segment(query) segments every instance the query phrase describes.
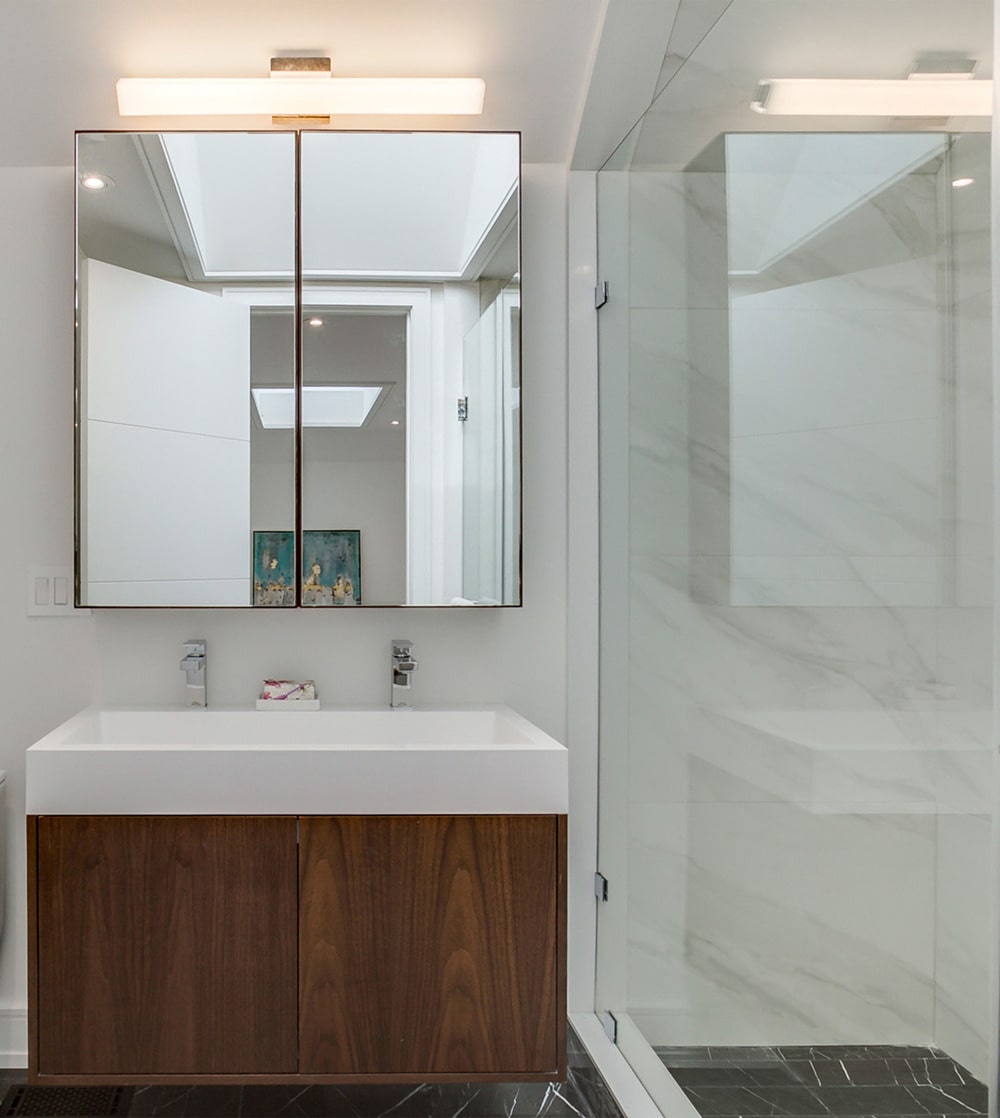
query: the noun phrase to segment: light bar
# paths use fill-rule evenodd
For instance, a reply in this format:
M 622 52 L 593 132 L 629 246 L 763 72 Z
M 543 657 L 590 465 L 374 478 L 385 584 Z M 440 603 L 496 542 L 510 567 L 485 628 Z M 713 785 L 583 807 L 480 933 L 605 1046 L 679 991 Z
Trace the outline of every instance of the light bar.
M 482 114 L 486 83 L 480 78 L 345 78 L 296 76 L 287 78 L 124 78 L 117 81 L 118 110 L 121 116 L 266 115 L 271 117 L 367 115 L 374 114 L 471 115 Z
M 916 80 L 845 79 L 765 79 L 759 83 L 750 106 L 756 112 L 771 115 L 796 116 L 945 117 L 988 117 L 992 115 L 993 92 L 991 80 L 922 79 Z
M 302 415 L 303 427 L 362 427 L 385 389 L 381 386 L 328 385 L 328 386 L 303 386 Z M 292 387 L 252 387 L 251 392 L 261 424 L 266 429 L 290 429 L 294 427 L 295 407 L 295 393 Z

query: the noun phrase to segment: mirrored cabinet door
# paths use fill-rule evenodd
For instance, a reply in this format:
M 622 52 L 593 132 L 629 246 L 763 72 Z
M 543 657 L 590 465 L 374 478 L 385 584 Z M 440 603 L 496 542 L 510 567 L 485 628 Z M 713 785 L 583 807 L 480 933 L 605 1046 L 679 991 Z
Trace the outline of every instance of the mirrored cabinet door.
M 87 606 L 207 606 L 294 605 L 294 397 L 295 135 L 199 132 L 162 134 L 90 133 L 78 135 L 77 225 L 78 313 L 77 511 L 78 603 Z
M 301 134 L 301 221 L 303 366 L 302 496 L 304 607 L 335 604 L 482 605 L 520 604 L 520 492 L 519 329 L 510 312 L 519 305 L 519 136 L 499 133 L 358 133 L 324 131 Z M 491 331 L 495 346 L 476 340 Z
M 80 133 L 78 137 L 77 516 L 77 602 L 83 606 L 353 607 L 371 605 L 493 606 L 521 604 L 519 135 L 499 133 L 305 132 Z

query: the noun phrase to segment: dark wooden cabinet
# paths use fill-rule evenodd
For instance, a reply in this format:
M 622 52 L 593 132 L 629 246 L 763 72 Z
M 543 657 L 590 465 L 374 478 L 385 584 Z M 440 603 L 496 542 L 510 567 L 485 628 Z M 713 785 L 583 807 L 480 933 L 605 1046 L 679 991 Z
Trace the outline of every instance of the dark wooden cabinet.
M 29 957 L 29 1073 L 34 1082 L 342 1082 L 559 1079 L 565 1077 L 565 961 L 566 821 L 564 816 L 170 817 L 42 816 L 28 819 Z
M 512 1079 L 542 1075 L 560 1076 L 565 1055 L 561 990 L 559 822 L 552 816 L 302 818 L 300 845 L 300 1071 L 309 1074 L 391 1075 L 413 1079 L 444 1075 L 460 1077 L 502 1073 Z
M 97 1074 L 139 1076 L 154 1074 L 287 1073 L 296 1071 L 296 819 L 276 817 L 48 817 L 37 820 L 37 1069 L 47 1074 Z

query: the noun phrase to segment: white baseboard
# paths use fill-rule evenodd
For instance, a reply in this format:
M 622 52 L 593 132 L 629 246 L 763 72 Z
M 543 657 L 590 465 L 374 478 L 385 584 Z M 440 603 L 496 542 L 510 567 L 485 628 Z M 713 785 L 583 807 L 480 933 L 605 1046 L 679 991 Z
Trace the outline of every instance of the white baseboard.
M 0 1009 L 0 1068 L 22 1069 L 28 1067 L 27 1047 L 28 1025 L 26 1008 L 16 1008 L 12 1009 Z

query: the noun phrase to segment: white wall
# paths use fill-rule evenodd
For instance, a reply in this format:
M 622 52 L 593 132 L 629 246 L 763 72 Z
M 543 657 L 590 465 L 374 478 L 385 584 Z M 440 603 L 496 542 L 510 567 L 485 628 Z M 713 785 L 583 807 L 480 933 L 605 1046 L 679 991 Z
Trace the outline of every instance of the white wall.
M 326 703 L 388 702 L 388 646 L 393 637 L 412 638 L 419 663 L 416 698 L 421 703 L 505 701 L 562 741 L 566 730 L 566 381 L 565 170 L 555 165 L 538 165 L 523 171 L 524 565 L 524 607 L 512 610 L 259 610 L 97 611 L 92 618 L 52 619 L 24 617 L 25 564 L 72 561 L 73 239 L 73 170 L 68 167 L 0 170 L 0 210 L 8 261 L 0 304 L 0 341 L 9 405 L 0 410 L 0 461 L 8 479 L 0 573 L 9 592 L 1 607 L 0 663 L 5 681 L 0 763 L 10 774 L 7 929 L 0 952 L 0 1014 L 14 1012 L 15 1040 L 5 1046 L 0 1015 L 0 1065 L 16 1064 L 23 1049 L 26 979 L 23 826 L 23 753 L 30 743 L 86 703 L 176 703 L 182 700 L 183 675 L 178 670 L 181 641 L 196 635 L 208 639 L 208 695 L 213 705 L 248 704 L 265 675 L 313 676 Z M 588 882 L 572 882 L 570 929 L 580 905 L 592 906 Z
M 0 461 L 6 478 L 0 559 L 0 582 L 8 589 L 0 602 L 0 671 L 5 682 L 0 720 L 0 767 L 8 772 L 8 817 L 6 821 L 6 920 L 0 952 L 0 1064 L 17 1066 L 26 1051 L 25 1008 L 26 930 L 24 819 L 24 750 L 33 740 L 91 700 L 99 669 L 92 618 L 27 618 L 24 597 L 25 565 L 33 563 L 73 563 L 73 170 L 61 168 L 0 168 L 0 236 L 7 260 L 0 299 L 0 360 L 6 403 L 0 411 Z

